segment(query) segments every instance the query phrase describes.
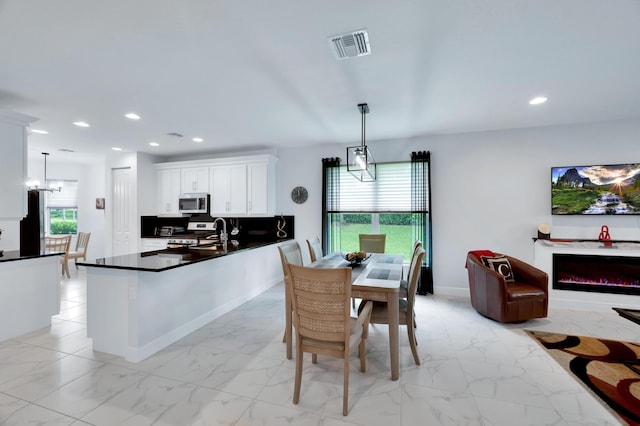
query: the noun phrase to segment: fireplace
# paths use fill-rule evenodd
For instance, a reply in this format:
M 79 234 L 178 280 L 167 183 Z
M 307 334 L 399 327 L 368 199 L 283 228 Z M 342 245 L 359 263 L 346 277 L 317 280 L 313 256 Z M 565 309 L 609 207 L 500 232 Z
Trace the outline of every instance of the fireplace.
M 640 295 L 640 258 L 627 256 L 591 255 L 569 254 L 563 254 L 553 253 L 553 276 L 552 289 L 636 295 Z

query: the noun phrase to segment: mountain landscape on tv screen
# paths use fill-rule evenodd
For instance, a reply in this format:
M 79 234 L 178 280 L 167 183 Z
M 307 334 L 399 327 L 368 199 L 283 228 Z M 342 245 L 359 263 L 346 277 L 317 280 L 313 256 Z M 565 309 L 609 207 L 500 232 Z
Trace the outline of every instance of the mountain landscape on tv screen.
M 552 167 L 552 215 L 607 215 L 623 215 L 640 214 L 640 164 L 625 164 L 621 165 L 572 167 Z

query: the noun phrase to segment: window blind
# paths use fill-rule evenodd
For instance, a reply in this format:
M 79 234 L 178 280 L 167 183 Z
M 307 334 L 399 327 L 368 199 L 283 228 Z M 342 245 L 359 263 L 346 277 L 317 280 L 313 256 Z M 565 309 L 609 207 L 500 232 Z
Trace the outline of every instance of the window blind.
M 75 180 L 64 180 L 62 190 L 59 192 L 56 191 L 52 192 L 46 192 L 46 204 L 48 208 L 77 208 L 78 182 Z M 46 184 L 49 185 L 53 183 L 60 182 L 60 180 L 48 180 Z
M 377 163 L 377 176 L 374 182 L 362 182 L 356 179 L 346 170 L 346 166 L 340 166 L 339 193 L 339 201 L 337 206 L 331 206 L 336 209 L 329 212 L 411 212 L 411 163 L 407 162 L 400 163 Z

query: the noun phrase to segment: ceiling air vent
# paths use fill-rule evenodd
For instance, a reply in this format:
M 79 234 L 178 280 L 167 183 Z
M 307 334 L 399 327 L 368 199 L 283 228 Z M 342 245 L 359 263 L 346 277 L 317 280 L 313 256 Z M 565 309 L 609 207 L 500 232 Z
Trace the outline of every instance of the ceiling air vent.
M 367 30 L 365 29 L 348 33 L 329 37 L 329 42 L 338 60 L 341 60 L 353 57 L 360 56 L 369 55 L 371 52 Z

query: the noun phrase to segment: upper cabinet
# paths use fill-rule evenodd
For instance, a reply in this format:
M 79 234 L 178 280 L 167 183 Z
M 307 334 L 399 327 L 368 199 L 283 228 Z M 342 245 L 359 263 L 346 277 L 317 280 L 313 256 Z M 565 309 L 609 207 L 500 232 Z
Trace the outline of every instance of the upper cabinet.
M 26 215 L 27 147 L 27 128 L 30 122 L 35 122 L 36 118 L 0 109 L 0 194 L 2 194 L 2 201 L 0 205 L 0 220 L 20 220 Z
M 181 169 L 181 190 L 183 194 L 192 193 L 209 193 L 210 189 L 209 174 L 209 167 L 190 167 Z
M 270 196 L 271 195 L 269 189 L 270 175 L 269 164 L 265 162 L 254 163 L 248 164 L 247 169 L 248 178 L 247 207 L 247 213 L 253 215 L 261 215 L 274 214 L 275 207 L 273 201 Z
M 220 165 L 211 167 L 210 171 L 211 177 L 211 205 L 210 214 L 214 216 L 247 215 L 247 166 L 244 164 L 233 164 L 231 165 Z
M 277 158 L 271 155 L 254 155 L 252 156 L 155 164 L 158 171 L 158 214 L 179 215 L 177 203 L 180 193 L 210 193 L 210 214 L 215 217 L 256 216 L 270 216 L 275 214 L 276 186 L 275 174 Z
M 163 215 L 179 215 L 178 204 L 178 200 L 181 193 L 181 169 L 162 169 L 157 171 L 158 185 L 158 194 L 157 198 L 158 202 L 157 213 Z

